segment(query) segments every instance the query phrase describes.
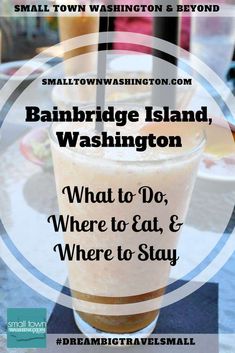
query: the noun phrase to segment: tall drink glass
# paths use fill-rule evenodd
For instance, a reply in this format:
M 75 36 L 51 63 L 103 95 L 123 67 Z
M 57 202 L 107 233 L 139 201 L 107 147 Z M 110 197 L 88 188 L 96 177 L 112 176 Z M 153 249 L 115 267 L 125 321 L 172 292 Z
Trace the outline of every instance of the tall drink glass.
M 191 36 L 191 43 L 190 45 L 191 53 L 198 57 L 214 71 L 215 71 L 224 81 L 232 58 L 235 42 L 235 17 L 231 15 L 230 17 L 219 17 L 194 16 L 192 17 Z M 224 0 L 220 2 L 222 7 L 228 10 L 230 14 L 235 13 L 235 5 L 228 1 Z
M 59 18 L 59 28 L 60 38 L 62 42 L 76 37 L 78 41 L 80 36 L 93 33 L 97 33 L 97 44 L 90 45 L 83 47 L 67 51 L 65 42 L 63 43 L 64 57 L 64 62 L 65 72 L 66 76 L 71 76 L 86 72 L 92 72 L 96 71 L 97 59 L 98 40 L 99 24 L 99 14 L 94 13 L 88 12 L 82 12 L 77 14 L 77 16 L 65 16 L 61 15 Z M 87 58 L 82 57 L 83 54 L 89 54 Z M 81 2 L 74 0 L 73 3 L 80 4 Z
M 88 219 L 105 220 L 109 225 L 112 217 L 132 224 L 134 216 L 138 214 L 139 228 L 144 220 L 152 220 L 157 216 L 164 231 L 163 236 L 156 231 L 150 232 L 143 229 L 137 232 L 130 226 L 127 231 L 110 231 L 110 226 L 106 233 L 96 230 L 89 232 L 76 232 L 66 231 L 64 238 L 66 244 L 77 244 L 84 249 L 112 248 L 114 254 L 118 246 L 131 249 L 137 253 L 139 245 L 144 243 L 148 246 L 153 246 L 163 249 L 176 248 L 180 232 L 172 233 L 169 229 L 169 220 L 172 215 L 178 215 L 180 221 L 184 222 L 195 180 L 198 166 L 204 145 L 204 136 L 190 129 L 185 129 L 183 148 L 171 150 L 167 148 L 162 150 L 151 148 L 143 152 L 138 152 L 132 148 L 100 148 L 80 149 L 60 148 L 55 135 L 57 131 L 79 130 L 80 134 L 91 136 L 95 134 L 93 124 L 57 123 L 51 127 L 51 142 L 60 213 L 65 216 L 69 215 L 80 220 Z M 157 298 L 163 294 L 169 278 L 170 264 L 166 261 L 147 261 L 143 262 L 138 259 L 131 261 L 114 261 L 69 261 L 69 282 L 73 297 L 84 301 L 83 311 L 77 309 L 74 301 L 74 314 L 77 325 L 83 333 L 89 335 L 95 332 L 117 336 L 122 335 L 150 334 L 155 326 L 159 311 L 158 309 L 147 311 L 141 310 L 141 304 L 150 299 Z M 110 189 L 113 194 L 114 202 L 100 203 L 83 202 L 79 203 L 70 203 L 62 191 L 65 186 L 76 187 L 80 189 L 84 186 L 94 193 Z M 155 191 L 162 191 L 167 197 L 168 203 L 157 204 L 153 202 L 143 204 L 139 192 L 140 188 L 146 186 Z M 147 127 L 141 123 L 131 123 L 120 130 L 127 135 L 144 135 Z M 117 304 L 121 307 L 131 303 L 140 305 L 140 310 L 130 311 L 120 315 L 112 313 L 112 304 Z M 121 203 L 117 201 L 117 195 L 120 188 L 124 191 L 130 191 L 136 195 L 131 203 Z M 166 133 L 176 128 L 167 124 L 154 124 L 155 133 Z M 99 304 L 107 305 L 107 311 L 102 315 L 98 310 Z M 111 127 L 109 122 L 105 127 L 111 135 L 116 128 Z M 137 108 L 141 114 L 143 108 Z M 150 124 L 147 129 L 153 129 Z

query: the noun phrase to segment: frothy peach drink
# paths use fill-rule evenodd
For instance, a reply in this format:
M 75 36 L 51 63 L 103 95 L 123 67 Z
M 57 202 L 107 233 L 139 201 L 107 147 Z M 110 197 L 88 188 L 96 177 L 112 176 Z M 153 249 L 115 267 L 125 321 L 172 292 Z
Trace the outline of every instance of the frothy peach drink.
M 158 315 L 158 310 L 145 311 L 141 310 L 141 304 L 152 298 L 162 295 L 167 283 L 172 262 L 163 258 L 154 261 L 150 256 L 150 247 L 155 250 L 160 249 L 165 250 L 165 255 L 172 255 L 177 246 L 177 242 L 180 232 L 172 232 L 169 228 L 171 215 L 177 215 L 179 222 L 184 222 L 190 199 L 203 146 L 201 134 L 183 124 L 180 127 L 182 134 L 183 148 L 149 148 L 144 152 L 139 152 L 131 148 L 59 148 L 56 138 L 52 138 L 52 146 L 54 166 L 60 212 L 64 216 L 70 215 L 79 220 L 104 220 L 108 228 L 104 233 L 96 228 L 91 232 L 65 232 L 64 239 L 66 244 L 77 244 L 84 249 L 111 249 L 115 256 L 118 245 L 125 249 L 130 249 L 135 253 L 130 261 L 120 261 L 116 257 L 111 261 L 101 259 L 97 261 L 68 261 L 70 286 L 74 297 L 85 301 L 86 305 L 83 311 L 79 313 L 80 317 L 91 326 L 102 331 L 116 334 L 136 332 L 148 326 Z M 70 203 L 62 191 L 68 185 L 72 190 L 76 185 L 80 191 L 84 186 L 96 194 L 102 191 L 112 190 L 112 197 L 115 202 L 90 203 Z M 145 124 L 141 123 L 131 124 L 122 129 L 123 134 L 143 135 L 149 132 L 166 132 L 176 128 L 171 125 Z M 82 125 L 59 123 L 53 126 L 53 132 L 64 130 L 79 130 L 81 134 L 92 136 L 96 133 L 92 124 Z M 147 193 L 151 188 L 154 192 L 160 191 L 165 195 L 167 202 L 158 203 L 154 201 L 143 203 L 141 191 L 146 186 Z M 127 304 L 137 303 L 140 310 L 130 309 L 123 315 L 113 315 L 109 304 Z M 118 220 L 124 220 L 129 224 L 124 232 L 110 230 L 110 221 L 114 217 Z M 117 196 L 120 187 L 123 191 L 129 191 L 136 195 L 130 203 L 119 203 Z M 107 304 L 107 312 L 101 315 L 97 310 L 99 303 Z M 105 128 L 111 135 L 114 129 L 107 124 Z M 143 252 L 140 251 L 140 244 L 145 244 L 142 248 Z M 159 228 L 163 228 L 163 232 L 159 232 Z

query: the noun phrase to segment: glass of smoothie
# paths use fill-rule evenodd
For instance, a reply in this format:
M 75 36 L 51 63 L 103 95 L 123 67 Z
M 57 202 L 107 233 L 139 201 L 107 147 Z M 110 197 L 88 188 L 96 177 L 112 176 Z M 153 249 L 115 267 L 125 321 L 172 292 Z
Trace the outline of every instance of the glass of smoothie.
M 76 37 L 79 42 L 79 37 L 87 34 L 96 33 L 97 35 L 97 39 L 96 44 L 92 45 L 88 45 L 80 48 L 76 48 L 72 50 L 67 50 L 66 43 L 63 43 L 64 57 L 64 62 L 65 72 L 66 76 L 71 76 L 86 72 L 92 72 L 96 71 L 97 60 L 97 56 L 96 52 L 98 48 L 99 17 L 98 13 L 82 12 L 74 16 L 69 15 L 67 16 L 59 15 L 59 30 L 61 43 L 62 42 Z M 83 54 L 87 54 L 87 58 L 84 58 Z
M 159 307 L 148 310 L 145 305 L 149 300 L 163 296 L 169 277 L 169 273 L 172 265 L 172 261 L 162 261 L 163 258 L 154 259 L 157 249 L 162 249 L 158 254 L 176 249 L 180 232 L 171 232 L 169 228 L 171 215 L 178 215 L 178 221 L 184 223 L 205 141 L 201 131 L 190 124 L 146 123 L 142 119 L 135 123 L 128 123 L 123 127 L 117 127 L 112 123 L 105 123 L 105 130 L 112 136 L 118 131 L 121 135 L 144 136 L 150 133 L 157 135 L 176 133 L 182 135 L 182 148 L 171 147 L 159 148 L 150 147 L 141 153 L 132 147 L 60 148 L 56 135 L 57 131 L 78 131 L 82 135 L 90 136 L 97 135 L 93 123 L 53 123 L 50 133 L 55 175 L 60 213 L 63 217 L 72 216 L 80 222 L 84 220 L 102 220 L 106 222 L 106 231 L 99 230 L 96 223 L 89 231 L 69 230 L 64 231 L 64 242 L 71 246 L 75 244 L 86 251 L 93 249 L 111 249 L 114 257 L 111 261 L 104 260 L 101 253 L 99 261 L 87 261 L 81 258 L 68 261 L 69 284 L 74 302 L 74 316 L 78 327 L 86 335 L 96 334 L 111 335 L 118 337 L 125 335 L 131 336 L 140 334 L 149 335 L 155 328 L 159 312 Z M 72 192 L 76 186 L 80 192 L 83 188 L 83 197 L 85 197 L 85 189 L 98 197 L 107 197 L 100 202 L 91 202 L 89 195 L 80 202 L 69 202 L 65 188 L 69 186 Z M 117 258 L 117 247 L 134 251 L 133 257 L 127 261 Z M 126 230 L 120 229 L 115 230 L 109 226 L 115 216 L 116 221 L 123 220 L 128 223 Z M 134 196 L 131 202 L 120 202 L 118 195 L 120 189 L 124 192 L 131 192 Z M 168 201 L 157 202 L 157 198 L 150 202 L 151 194 L 150 190 L 163 193 Z M 140 116 L 144 114 L 143 107 L 137 107 Z M 119 313 L 112 310 L 112 305 L 120 308 Z M 76 306 L 80 299 L 83 303 L 83 308 Z M 142 200 L 144 189 L 146 198 Z M 154 250 L 150 257 L 150 249 Z M 102 303 L 102 312 L 99 310 Z

